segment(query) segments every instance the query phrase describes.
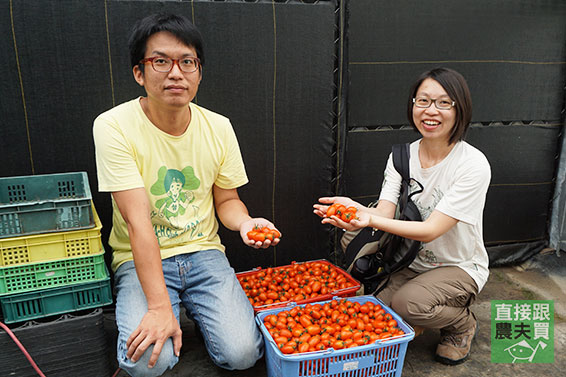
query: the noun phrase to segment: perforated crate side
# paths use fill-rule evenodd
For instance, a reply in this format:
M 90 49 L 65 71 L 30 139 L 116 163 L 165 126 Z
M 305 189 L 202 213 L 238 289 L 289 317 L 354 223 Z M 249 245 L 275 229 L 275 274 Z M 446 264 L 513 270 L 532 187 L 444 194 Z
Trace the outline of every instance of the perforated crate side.
M 53 315 L 73 312 L 79 310 L 99 307 L 112 303 L 112 295 L 110 281 L 109 277 L 103 280 L 84 284 L 80 284 L 20 294 L 5 296 L 0 297 L 0 302 L 4 316 L 5 323 L 11 323 L 25 321 Z
M 42 233 L 91 228 L 95 225 L 92 207 L 92 197 L 86 172 L 67 173 L 10 177 L 0 178 L 0 238 L 12 237 Z
M 89 229 L 58 232 L 6 238 L 0 238 L 0 267 L 9 266 L 13 266 L 30 263 L 89 255 L 97 254 L 103 251 L 103 246 L 101 238 L 101 234 L 102 224 L 93 205 L 92 210 L 95 226 Z
M 323 301 L 335 297 L 349 297 L 354 296 L 361 286 L 361 285 L 358 281 L 342 268 L 333 264 L 325 259 L 320 259 L 316 260 L 313 260 L 301 262 L 293 262 L 289 265 L 273 267 L 273 271 L 284 270 L 292 266 L 300 266 L 309 263 L 320 263 L 331 267 L 339 274 L 345 277 L 351 286 L 346 288 L 340 289 L 337 288 L 332 291 L 325 294 L 320 294 L 314 297 L 310 297 L 296 302 L 292 301 L 287 301 L 279 302 L 258 306 L 254 306 L 254 312 L 258 312 L 286 306 L 293 302 L 296 304 L 303 304 Z M 235 273 L 237 278 L 248 278 L 253 277 L 265 270 L 260 267 L 253 269 L 253 270 Z
M 81 198 L 92 199 L 87 172 L 69 172 L 61 173 L 36 175 L 3 177 L 0 178 L 0 205 L 34 202 L 75 198 Z
M 256 321 L 260 328 L 265 341 L 267 373 L 269 377 L 287 377 L 298 376 L 321 377 L 325 376 L 342 377 L 360 376 L 373 377 L 401 377 L 408 342 L 414 338 L 414 330 L 407 324 L 395 312 L 373 296 L 358 296 L 348 298 L 349 301 L 363 303 L 370 301 L 383 307 L 386 312 L 391 314 L 405 334 L 401 337 L 397 337 L 385 340 L 379 340 L 371 344 L 340 350 L 328 349 L 323 351 L 286 355 L 280 351 L 263 323 L 264 318 L 271 314 L 276 314 L 282 311 L 290 309 L 296 305 L 259 312 L 256 316 Z M 324 305 L 327 301 L 320 301 L 319 304 Z
M 0 296 L 33 291 L 43 289 L 104 279 L 109 275 L 105 264 L 104 253 L 96 255 L 83 257 L 62 259 L 48 262 L 44 262 L 20 265 L 11 267 L 0 268 Z

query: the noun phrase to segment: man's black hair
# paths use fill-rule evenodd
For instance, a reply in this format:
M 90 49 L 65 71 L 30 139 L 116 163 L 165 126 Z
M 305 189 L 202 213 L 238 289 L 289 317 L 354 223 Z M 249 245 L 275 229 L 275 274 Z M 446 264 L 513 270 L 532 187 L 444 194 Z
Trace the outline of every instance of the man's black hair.
M 185 17 L 180 15 L 159 13 L 153 14 L 137 21 L 132 29 L 128 43 L 129 45 L 130 57 L 132 68 L 136 66 L 145 57 L 147 41 L 151 35 L 164 31 L 171 33 L 186 45 L 195 49 L 201 64 L 203 67 L 205 62 L 202 37 L 199 31 L 194 24 Z M 143 64 L 140 67 L 143 73 Z

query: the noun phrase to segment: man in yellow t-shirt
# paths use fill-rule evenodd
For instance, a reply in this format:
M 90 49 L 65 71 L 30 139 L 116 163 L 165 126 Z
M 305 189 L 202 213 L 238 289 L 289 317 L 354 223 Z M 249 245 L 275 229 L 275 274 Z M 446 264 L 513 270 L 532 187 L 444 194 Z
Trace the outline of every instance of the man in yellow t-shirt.
M 131 62 L 135 81 L 146 90 L 146 96 L 123 103 L 97 117 L 93 126 L 99 190 L 112 193 L 113 223 L 109 243 L 113 250 L 112 268 L 115 273 L 116 292 L 116 319 L 119 332 L 117 356 L 120 367 L 133 376 L 158 376 L 177 363 L 181 345 L 179 314 L 181 303 L 201 330 L 210 356 L 218 366 L 228 369 L 245 369 L 253 366 L 263 353 L 262 338 L 254 322 L 254 313 L 228 262 L 218 235 L 217 216 L 226 228 L 240 232 L 243 242 L 254 248 L 266 248 L 279 243 L 279 238 L 262 242 L 250 241 L 246 234 L 256 225 L 274 227 L 272 223 L 262 218 L 251 218 L 236 189 L 248 181 L 235 133 L 228 119 L 191 102 L 196 94 L 201 80 L 204 57 L 200 33 L 190 21 L 179 15 L 154 14 L 137 22 L 132 31 L 129 42 Z M 230 308 L 221 312 L 216 308 Z

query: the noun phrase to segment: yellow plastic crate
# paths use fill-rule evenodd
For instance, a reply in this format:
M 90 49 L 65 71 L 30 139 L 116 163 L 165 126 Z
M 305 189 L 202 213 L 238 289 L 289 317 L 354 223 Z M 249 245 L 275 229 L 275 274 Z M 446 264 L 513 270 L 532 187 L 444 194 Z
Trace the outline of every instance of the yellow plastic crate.
M 102 225 L 93 205 L 92 207 L 95 224 L 94 228 L 80 230 L 41 234 L 0 239 L 0 267 L 11 266 L 35 262 L 41 262 L 55 259 L 59 259 L 97 254 L 104 252 L 101 237 L 101 231 Z

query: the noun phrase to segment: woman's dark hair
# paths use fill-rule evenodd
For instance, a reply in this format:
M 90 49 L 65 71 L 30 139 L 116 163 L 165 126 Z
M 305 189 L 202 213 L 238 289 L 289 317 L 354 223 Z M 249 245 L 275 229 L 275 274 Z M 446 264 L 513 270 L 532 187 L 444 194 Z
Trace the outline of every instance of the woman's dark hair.
M 422 73 L 411 88 L 408 100 L 407 114 L 410 125 L 416 130 L 418 130 L 413 120 L 413 100 L 421 84 L 428 78 L 432 79 L 439 83 L 444 89 L 448 95 L 455 103 L 454 107 L 456 112 L 455 123 L 449 138 L 449 144 L 455 143 L 456 141 L 463 140 L 470 123 L 472 115 L 472 104 L 470 92 L 466 81 L 461 74 L 451 69 L 441 67 Z
M 186 45 L 195 49 L 201 64 L 203 67 L 205 62 L 202 37 L 198 29 L 184 16 L 172 14 L 153 14 L 142 19 L 136 22 L 132 29 L 128 43 L 132 68 L 136 66 L 145 57 L 147 41 L 151 35 L 160 32 L 165 31 L 174 35 Z M 143 73 L 143 64 L 140 67 Z

